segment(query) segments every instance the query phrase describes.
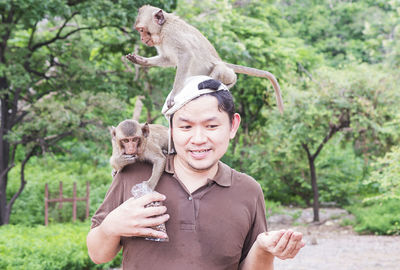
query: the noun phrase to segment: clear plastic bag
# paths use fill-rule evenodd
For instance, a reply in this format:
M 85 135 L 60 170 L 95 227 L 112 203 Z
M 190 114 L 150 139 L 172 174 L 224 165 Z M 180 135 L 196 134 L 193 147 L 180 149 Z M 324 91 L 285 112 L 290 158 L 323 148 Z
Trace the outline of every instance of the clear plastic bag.
M 144 182 L 137 184 L 136 185 L 132 187 L 131 192 L 134 198 L 138 198 L 150 193 L 155 192 L 148 186 L 147 181 L 144 181 Z M 148 240 L 160 242 L 168 242 L 170 238 L 161 238 L 149 237 L 145 237 L 145 240 Z M 166 227 L 164 223 L 160 224 L 160 225 L 152 227 L 153 229 L 166 233 Z M 145 207 L 150 207 L 161 206 L 163 202 L 153 202 L 151 203 L 146 205 Z

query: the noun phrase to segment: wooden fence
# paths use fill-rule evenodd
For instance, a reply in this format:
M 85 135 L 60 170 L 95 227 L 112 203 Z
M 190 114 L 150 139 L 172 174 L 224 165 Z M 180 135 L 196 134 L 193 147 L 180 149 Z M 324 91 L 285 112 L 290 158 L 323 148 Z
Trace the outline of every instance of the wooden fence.
M 72 206 L 73 221 L 76 221 L 77 203 L 77 201 L 86 201 L 86 220 L 89 216 L 89 207 L 90 189 L 89 182 L 86 182 L 86 196 L 84 197 L 79 198 L 75 195 L 77 194 L 76 189 L 76 182 L 73 183 L 73 197 L 71 198 L 64 198 L 63 195 L 63 184 L 64 183 L 60 182 L 59 187 L 59 194 L 58 198 L 54 198 L 50 199 L 49 196 L 48 185 L 46 182 L 45 187 L 45 226 L 49 225 L 48 224 L 48 207 L 49 203 L 54 202 L 58 202 L 59 204 L 58 206 L 61 210 L 63 206 L 63 202 L 72 202 Z

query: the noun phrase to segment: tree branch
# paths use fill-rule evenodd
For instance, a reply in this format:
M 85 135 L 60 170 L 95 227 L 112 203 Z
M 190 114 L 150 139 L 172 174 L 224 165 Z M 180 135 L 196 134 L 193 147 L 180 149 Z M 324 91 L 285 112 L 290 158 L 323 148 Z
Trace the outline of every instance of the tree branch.
M 21 175 L 20 180 L 21 178 L 21 184 L 19 189 L 13 196 L 7 205 L 7 210 L 10 211 L 15 201 L 19 196 L 22 192 L 26 184 L 24 173 L 25 166 L 26 164 L 32 156 L 34 152 L 36 147 L 33 147 L 32 149 L 25 158 L 21 164 Z
M 28 44 L 28 48 L 30 48 L 32 44 L 34 38 L 35 32 L 36 34 L 36 29 L 38 21 L 37 23 L 36 21 L 33 27 L 32 32 L 30 36 Z
M 313 160 L 313 156 L 311 154 L 307 145 L 308 144 L 303 143 L 301 144 L 304 150 L 306 151 L 308 159 L 311 160 Z
M 10 164 L 0 175 L 0 178 L 2 178 L 6 175 L 7 175 L 10 170 L 15 166 L 15 163 Z
M 328 133 L 325 137 L 322 142 L 318 147 L 316 151 L 312 156 L 313 159 L 317 157 L 325 144 L 326 143 L 333 137 L 333 135 L 344 128 L 348 127 L 350 126 L 349 113 L 348 109 L 344 110 L 346 111 L 342 111 L 340 116 L 339 117 L 339 123 L 338 125 L 330 124 L 330 129 Z
M 11 127 L 14 126 L 14 122 L 18 111 L 18 101 L 20 97 L 20 92 L 21 94 L 22 90 L 21 88 L 16 88 L 15 92 L 14 90 L 14 95 L 13 100 L 11 106 L 11 110 L 12 112 L 10 116 L 10 125 Z
M 61 34 L 62 30 L 66 27 L 67 23 L 76 15 L 80 13 L 78 12 L 74 12 L 70 17 L 65 20 L 63 24 L 59 29 L 56 35 L 56 36 L 49 40 L 35 44 L 33 47 L 27 47 L 32 51 L 34 51 L 43 46 L 49 45 L 57 40 L 60 40 L 65 39 L 71 35 L 77 32 L 82 30 L 95 29 L 95 27 L 83 27 L 75 29 L 71 31 L 63 36 L 61 36 Z

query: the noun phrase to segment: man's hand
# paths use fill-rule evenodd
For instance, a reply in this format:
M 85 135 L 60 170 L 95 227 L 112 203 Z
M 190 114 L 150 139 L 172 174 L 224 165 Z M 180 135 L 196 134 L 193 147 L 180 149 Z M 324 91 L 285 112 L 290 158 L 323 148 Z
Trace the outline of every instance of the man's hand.
M 146 207 L 144 206 L 150 203 L 165 200 L 165 196 L 157 192 L 153 192 L 137 199 L 131 198 L 126 201 L 107 215 L 107 216 L 99 227 L 107 235 L 111 237 L 132 236 L 163 238 L 169 237 L 163 232 L 158 231 L 150 228 L 159 225 L 165 222 L 169 219 L 169 215 L 164 213 L 168 210 L 165 206 Z
M 258 235 L 256 242 L 258 247 L 271 254 L 283 260 L 295 257 L 301 248 L 305 246 L 305 244 L 302 240 L 302 233 L 298 232 L 294 232 L 291 230 L 282 230 L 276 231 L 266 232 Z

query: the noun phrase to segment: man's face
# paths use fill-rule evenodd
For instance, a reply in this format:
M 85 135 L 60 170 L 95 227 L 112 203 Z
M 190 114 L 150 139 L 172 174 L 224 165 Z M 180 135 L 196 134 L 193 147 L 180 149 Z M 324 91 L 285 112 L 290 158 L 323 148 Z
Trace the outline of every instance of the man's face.
M 175 148 L 179 162 L 189 169 L 196 171 L 203 171 L 208 170 L 216 166 L 218 161 L 225 153 L 228 147 L 230 139 L 234 137 L 239 126 L 240 120 L 240 116 L 236 113 L 231 125 L 227 112 L 218 110 L 218 102 L 216 98 L 212 96 L 206 95 L 198 98 L 190 102 L 176 112 L 173 117 L 172 136 Z

